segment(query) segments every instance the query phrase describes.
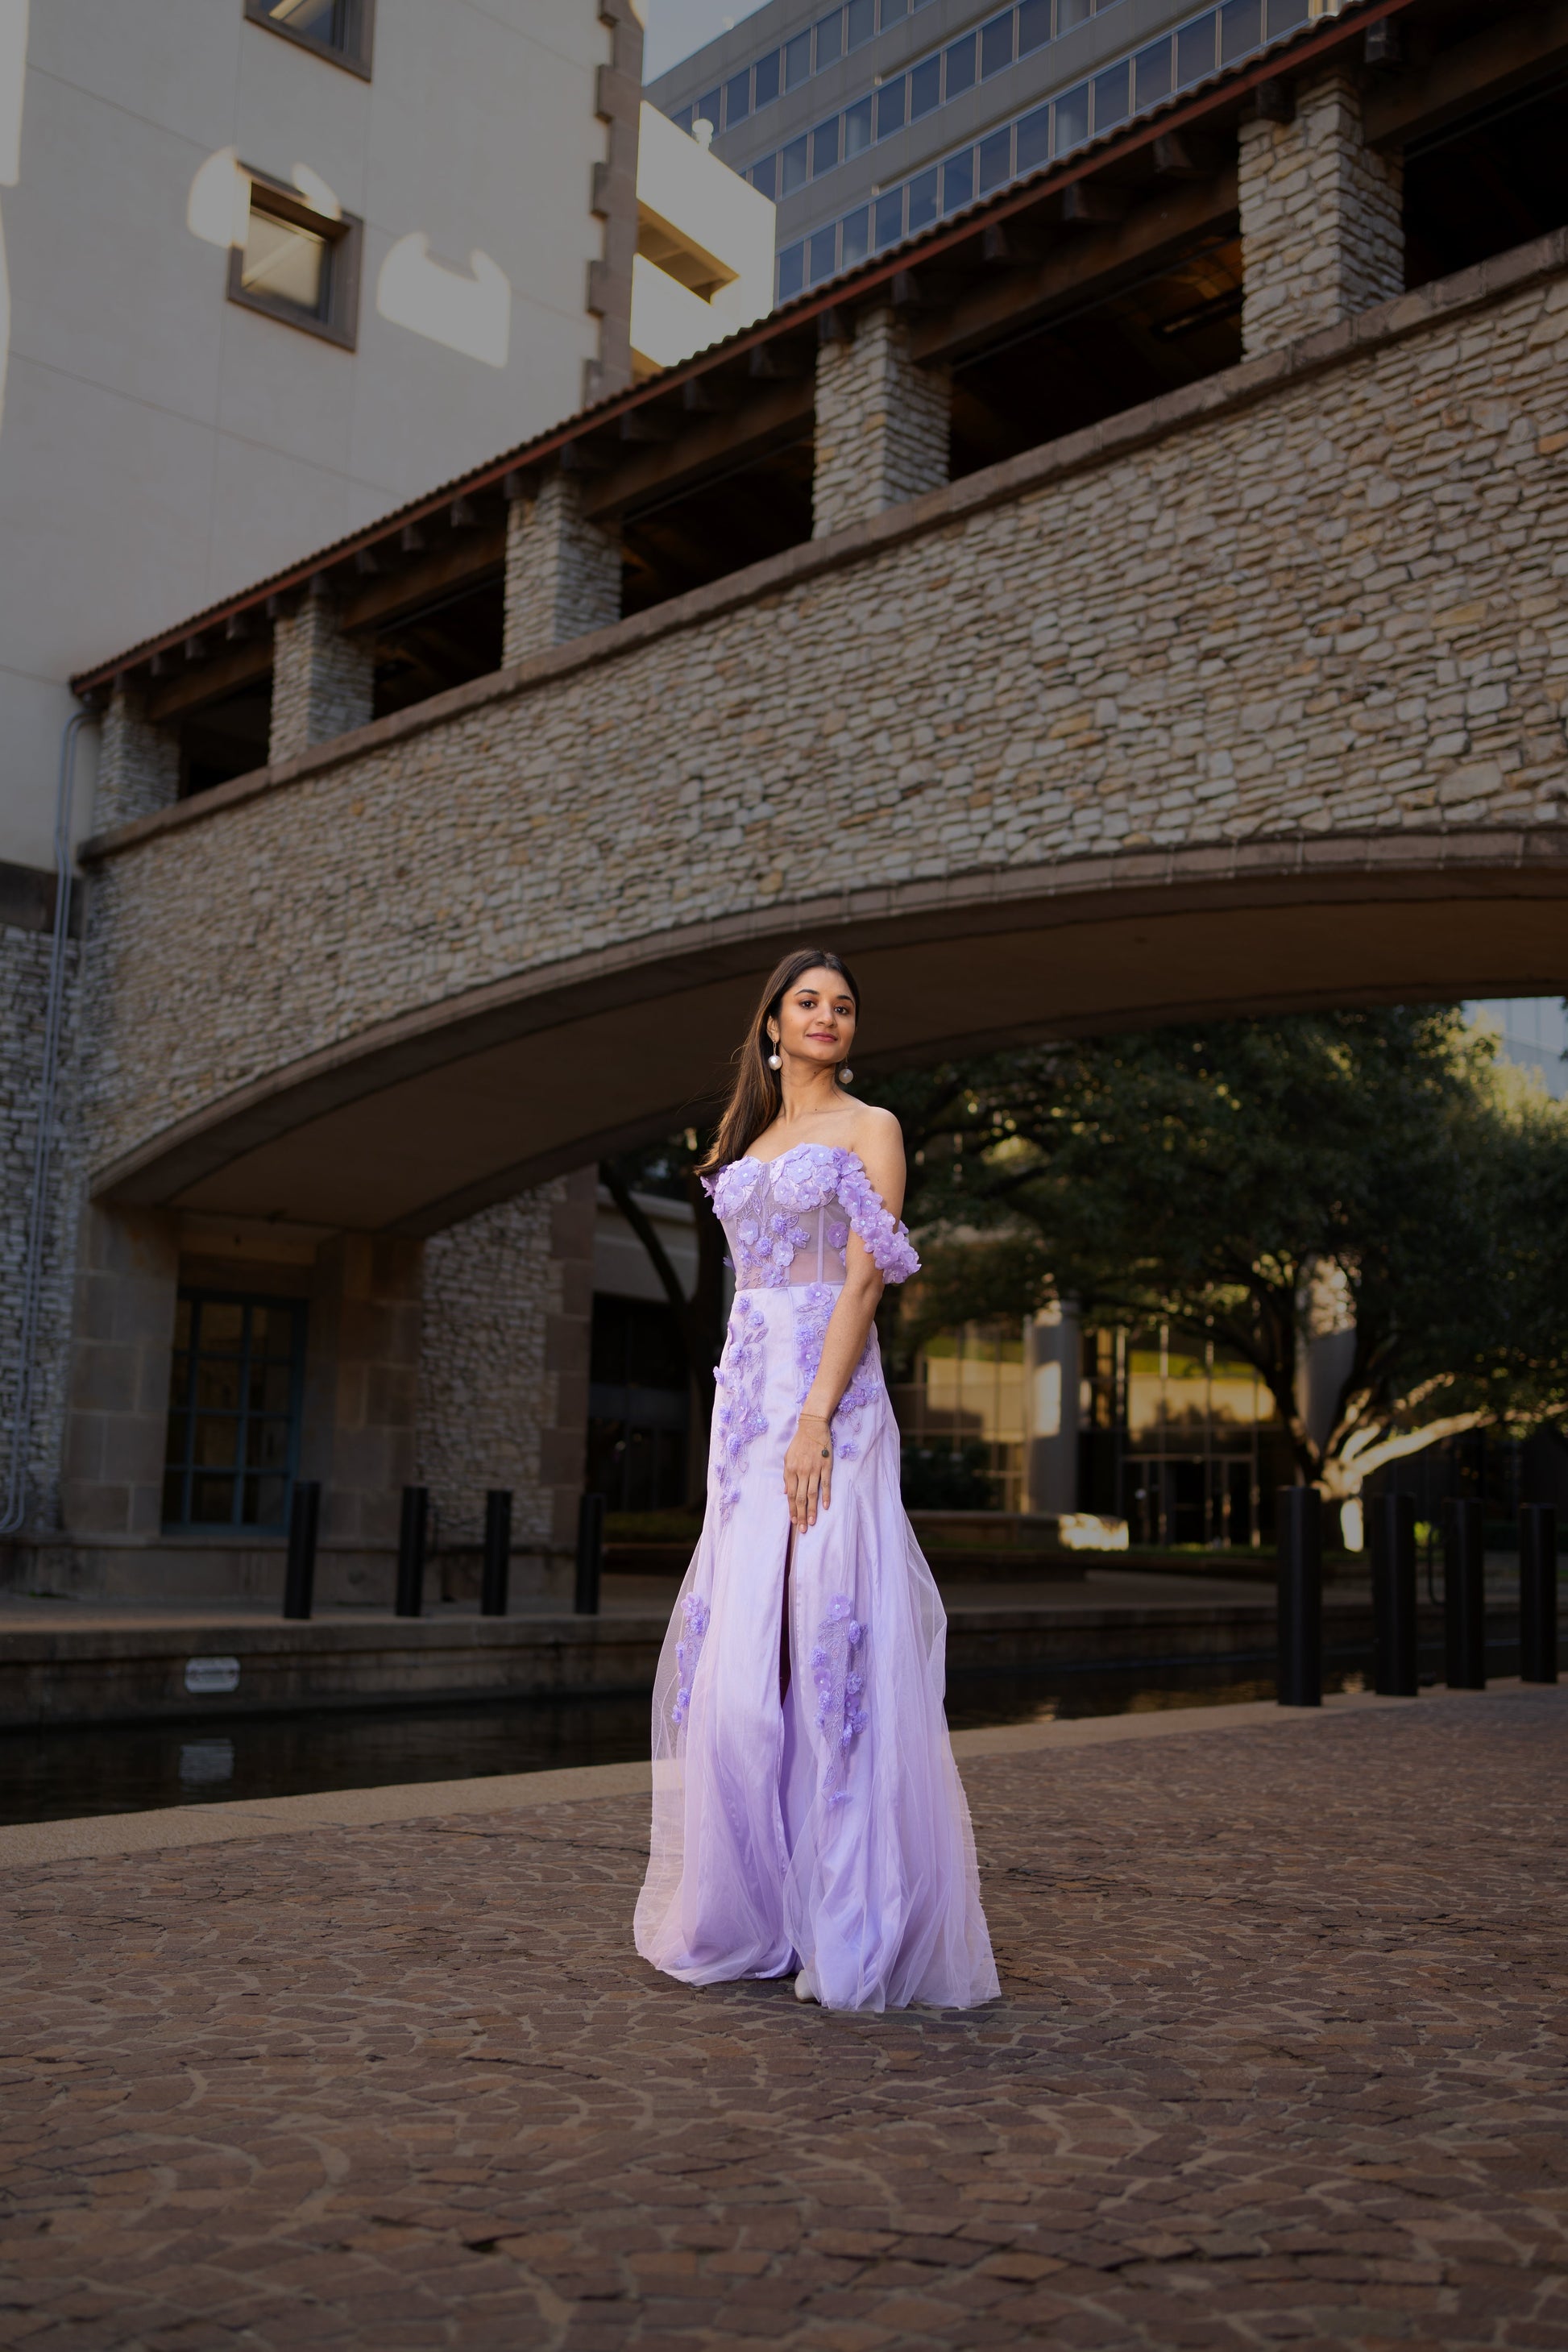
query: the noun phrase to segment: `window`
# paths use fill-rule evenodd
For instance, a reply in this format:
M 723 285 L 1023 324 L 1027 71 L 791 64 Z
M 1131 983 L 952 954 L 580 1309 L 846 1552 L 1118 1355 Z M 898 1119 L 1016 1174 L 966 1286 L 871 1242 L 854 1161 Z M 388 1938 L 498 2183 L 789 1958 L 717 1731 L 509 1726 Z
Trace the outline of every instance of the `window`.
M 1263 39 L 1262 0 L 1227 0 L 1221 11 L 1220 49 L 1222 65 L 1229 64 L 1260 45 Z
M 291 1484 L 296 1473 L 303 1384 L 305 1305 L 301 1301 L 189 1291 L 178 1297 L 171 1385 L 163 1500 L 163 1523 L 170 1527 L 247 1528 L 279 1531 L 286 1526 Z
M 305 202 L 296 191 L 250 173 L 250 205 L 245 245 L 231 248 L 227 294 L 232 300 L 352 349 L 355 343 L 362 223 L 352 215 L 328 215 Z
M 820 71 L 843 55 L 843 21 L 841 9 L 836 11 L 820 20 L 816 28 L 816 69 Z
M 369 79 L 371 73 L 375 0 L 246 0 L 246 17 Z
M 751 112 L 751 76 L 749 67 L 731 78 L 725 86 L 725 124 L 727 128 L 739 124 Z
M 852 49 L 873 38 L 876 30 L 874 0 L 848 0 L 847 47 Z
M 775 152 L 762 159 L 752 166 L 749 174 L 752 184 L 770 201 L 776 203 L 778 199 L 778 156 Z
M 1011 176 L 1011 154 L 1012 134 L 1009 127 L 992 134 L 982 142 L 979 152 L 978 190 L 984 194 L 1003 184 Z
M 932 167 L 915 177 L 909 183 L 909 205 L 908 234 L 912 236 L 934 223 L 937 217 L 938 175 L 936 168 Z
M 782 304 L 800 294 L 804 283 L 805 243 L 798 242 L 780 251 L 778 257 L 778 302 Z
M 784 49 L 784 88 L 791 91 L 810 76 L 812 37 L 808 31 L 796 36 L 787 43 Z
M 975 41 L 973 34 L 948 48 L 945 54 L 946 71 L 945 89 L 946 98 L 950 100 L 972 87 L 975 79 Z
M 983 78 L 990 76 L 1010 65 L 1014 55 L 1014 17 L 1011 10 L 986 22 L 981 28 L 981 70 Z
M 842 231 L 840 268 L 847 269 L 867 258 L 868 250 L 869 215 L 868 208 L 863 206 L 845 218 L 841 225 Z
M 872 142 L 872 99 L 868 96 L 846 110 L 844 119 L 845 155 L 847 160 L 862 152 Z
M 875 209 L 875 226 L 876 243 L 879 249 L 899 242 L 903 236 L 903 191 L 901 187 L 878 198 Z
M 877 110 L 876 134 L 879 141 L 903 128 L 905 118 L 905 81 L 901 76 L 895 80 L 883 85 L 877 93 Z
M 1180 27 L 1177 34 L 1177 88 L 1183 88 L 1215 70 L 1215 16 L 1210 14 Z
M 1022 0 L 1018 14 L 1018 45 L 1020 56 L 1026 55 L 1051 39 L 1051 0 Z
M 781 87 L 781 52 L 774 50 L 757 61 L 754 71 L 754 105 L 758 110 L 778 100 Z
M 1048 163 L 1050 155 L 1049 106 L 1041 106 L 1019 121 L 1017 127 L 1017 169 L 1021 174 L 1035 170 Z
M 1167 37 L 1139 52 L 1134 60 L 1136 106 L 1141 112 L 1170 95 L 1172 87 L 1172 44 Z
M 715 131 L 719 130 L 721 121 L 721 90 L 716 88 L 700 99 L 697 105 L 697 116 L 699 120 L 704 120 L 712 125 Z
M 840 118 L 836 115 L 814 128 L 810 134 L 811 145 L 811 177 L 816 178 L 837 165 L 839 160 L 839 138 Z
M 813 234 L 808 242 L 807 275 L 809 283 L 814 286 L 832 276 L 836 268 L 837 224 Z
M 1096 78 L 1094 88 L 1094 115 L 1096 134 L 1100 133 L 1125 120 L 1129 112 L 1129 66 L 1124 60 Z
M 808 142 L 804 135 L 786 145 L 782 152 L 782 191 L 785 197 L 805 185 L 807 176 L 807 158 Z
M 949 215 L 969 204 L 973 198 L 973 151 L 965 151 L 963 154 L 948 159 L 942 167 L 942 204 L 943 215 Z
M 916 66 L 910 78 L 910 119 L 915 120 L 934 110 L 941 103 L 941 57 L 932 56 Z
M 1054 152 L 1059 157 L 1085 142 L 1089 134 L 1089 85 L 1080 84 L 1056 100 L 1055 107 Z
M 905 17 L 908 12 L 908 0 L 881 0 L 880 17 L 880 27 L 885 30 Z

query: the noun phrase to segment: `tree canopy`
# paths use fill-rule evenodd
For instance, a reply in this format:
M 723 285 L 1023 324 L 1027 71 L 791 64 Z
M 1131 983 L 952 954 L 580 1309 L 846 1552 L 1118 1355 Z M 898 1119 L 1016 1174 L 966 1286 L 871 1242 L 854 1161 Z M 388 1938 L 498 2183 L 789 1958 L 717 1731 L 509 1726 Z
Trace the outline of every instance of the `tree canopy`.
M 1012 1052 L 974 1066 L 900 1075 L 877 1090 L 903 1120 L 912 1164 L 908 1218 L 923 1234 L 929 1274 L 916 1311 L 922 1329 L 986 1312 L 1023 1312 L 1058 1294 L 1076 1297 L 1091 1322 L 1168 1322 L 1209 1335 L 1254 1367 L 1269 1390 L 1301 1475 L 1331 1498 L 1353 1499 L 1370 1471 L 1444 1435 L 1491 1423 L 1522 1429 L 1562 1419 L 1568 1403 L 1568 1109 L 1495 1065 L 1495 1048 L 1451 1010 L 1399 1008 L 1205 1024 Z M 1324 1423 L 1306 1412 L 1300 1372 L 1307 1347 L 1341 1329 L 1337 1391 Z

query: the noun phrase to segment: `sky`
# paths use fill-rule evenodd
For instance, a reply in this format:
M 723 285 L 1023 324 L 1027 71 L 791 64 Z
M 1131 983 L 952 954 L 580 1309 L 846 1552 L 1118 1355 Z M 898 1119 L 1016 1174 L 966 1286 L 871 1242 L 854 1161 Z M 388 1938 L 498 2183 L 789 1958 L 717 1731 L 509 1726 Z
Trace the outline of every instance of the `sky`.
M 763 0 L 646 0 L 645 79 L 653 79 L 731 26 L 754 12 Z

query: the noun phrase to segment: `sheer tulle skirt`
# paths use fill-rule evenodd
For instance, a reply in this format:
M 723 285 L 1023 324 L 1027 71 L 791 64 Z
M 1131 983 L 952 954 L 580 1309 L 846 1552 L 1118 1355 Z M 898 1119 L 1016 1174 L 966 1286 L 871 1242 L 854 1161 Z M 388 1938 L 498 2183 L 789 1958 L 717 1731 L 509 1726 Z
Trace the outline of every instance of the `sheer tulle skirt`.
M 918 2002 L 968 2008 L 996 1994 L 998 1985 L 980 1900 L 972 1829 L 943 1716 L 945 1613 L 900 1502 L 897 1438 L 873 1339 L 837 1423 L 832 1506 L 792 1548 L 781 1469 L 832 1297 L 766 1288 L 740 1294 L 721 1371 L 705 1531 L 683 1585 L 660 1661 L 653 1704 L 654 1801 L 650 1865 L 635 1916 L 637 1948 L 655 1967 L 692 1984 L 807 1970 L 826 2006 L 873 2010 Z M 781 1634 L 786 1621 L 786 1561 L 789 1688 L 781 1705 Z

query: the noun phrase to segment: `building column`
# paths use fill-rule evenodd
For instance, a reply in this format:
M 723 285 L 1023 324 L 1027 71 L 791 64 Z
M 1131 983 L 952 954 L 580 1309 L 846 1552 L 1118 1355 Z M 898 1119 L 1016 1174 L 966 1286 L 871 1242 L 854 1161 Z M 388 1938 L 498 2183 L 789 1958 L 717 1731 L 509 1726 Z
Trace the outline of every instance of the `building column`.
M 509 509 L 506 564 L 503 666 L 510 667 L 534 654 L 614 625 L 621 616 L 621 552 L 616 539 L 583 515 L 579 478 L 555 470 L 547 476 L 534 496 L 514 499 Z
M 60 1508 L 66 1534 L 78 1539 L 99 1536 L 154 1538 L 160 1528 L 178 1275 L 177 1222 L 165 1212 L 121 1210 L 90 1203 L 84 1213 L 75 1288 L 75 1309 L 61 1468 Z
M 825 342 L 819 347 L 816 369 L 813 536 L 819 539 L 869 519 L 888 508 L 945 484 L 949 478 L 951 382 L 946 369 L 921 369 L 910 358 L 907 330 L 890 309 L 883 308 L 861 315 L 851 341 Z
M 95 831 L 105 832 L 173 804 L 179 795 L 180 759 L 178 740 L 173 732 L 150 722 L 141 698 L 121 685 L 115 686 L 100 727 L 93 821 Z
M 335 607 L 323 587 L 314 583 L 292 614 L 280 614 L 274 624 L 274 661 L 268 761 L 273 766 L 367 724 L 373 716 L 374 656 L 370 642 L 343 633 Z
M 584 1471 L 593 1239 L 596 1191 L 593 1169 L 518 1195 L 434 1236 L 426 1244 L 418 1412 L 419 1476 L 433 1490 L 444 1590 L 453 1598 L 477 1591 L 486 1489 L 499 1486 L 513 1492 L 514 1591 L 521 1594 L 565 1596 Z
M 1337 68 L 1298 89 L 1292 121 L 1256 120 L 1244 123 L 1240 133 L 1239 191 L 1245 278 L 1243 349 L 1247 359 L 1341 321 L 1404 291 L 1403 168 L 1401 158 L 1384 156 L 1364 142 L 1361 91 L 1352 74 Z
M 1077 1306 L 1067 1303 L 1051 1306 L 1025 1319 L 1024 1332 L 1026 1444 L 1025 1508 L 1033 1513 L 1059 1516 L 1078 1509 L 1079 1399 L 1080 1332 Z
M 376 1600 L 389 1593 L 398 1537 L 402 1487 L 416 1481 L 416 1432 L 423 1245 L 414 1240 L 342 1232 L 321 1247 L 308 1344 L 300 1475 L 323 1483 L 322 1539 L 334 1550 L 361 1556 L 340 1565 L 343 1598 Z

